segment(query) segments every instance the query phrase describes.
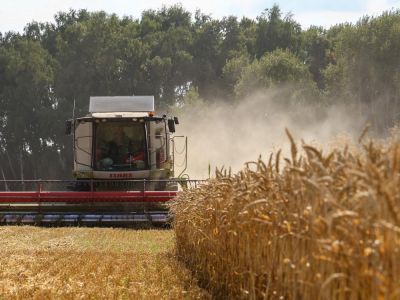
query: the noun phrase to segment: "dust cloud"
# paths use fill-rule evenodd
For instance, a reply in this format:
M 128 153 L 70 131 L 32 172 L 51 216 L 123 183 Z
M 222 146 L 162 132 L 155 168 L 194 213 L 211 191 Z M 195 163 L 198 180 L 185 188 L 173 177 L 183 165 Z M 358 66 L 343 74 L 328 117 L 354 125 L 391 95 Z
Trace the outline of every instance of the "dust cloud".
M 211 104 L 204 102 L 185 106 L 177 113 L 180 120 L 176 135 L 183 135 L 188 137 L 188 166 L 186 172 L 191 179 L 203 179 L 209 177 L 209 165 L 213 176 L 215 168 L 232 168 L 233 172 L 240 171 L 246 162 L 255 160 L 261 155 L 266 161 L 271 153 L 281 149 L 285 152 L 289 147 L 289 142 L 284 129 L 288 128 L 296 140 L 318 145 L 322 148 L 329 144 L 334 138 L 340 135 L 345 135 L 350 138 L 358 137 L 366 123 L 362 113 L 356 109 L 348 106 L 338 105 L 333 106 L 316 102 L 310 103 L 290 103 L 282 97 L 282 90 L 256 92 L 247 98 L 230 102 L 226 100 L 212 102 L 218 104 Z M 176 154 L 176 175 L 179 175 L 183 167 L 184 154 Z M 176 142 L 176 151 L 181 153 L 183 146 L 183 138 Z

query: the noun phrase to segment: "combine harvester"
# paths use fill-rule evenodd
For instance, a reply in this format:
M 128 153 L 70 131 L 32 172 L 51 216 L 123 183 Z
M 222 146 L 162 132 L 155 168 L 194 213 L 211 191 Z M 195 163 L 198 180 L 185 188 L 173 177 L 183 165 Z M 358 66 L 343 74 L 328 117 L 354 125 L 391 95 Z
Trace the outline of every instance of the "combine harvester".
M 39 180 L 25 181 L 9 180 L 0 182 L 0 224 L 63 225 L 106 225 L 110 226 L 131 225 L 143 222 L 149 222 L 153 224 L 167 224 L 170 218 L 167 203 L 176 196 L 179 186 L 188 187 L 203 183 L 203 181 L 174 178 L 175 138 L 171 136 L 175 131 L 175 125 L 179 123 L 177 117 L 169 118 L 165 115 L 154 116 L 154 96 L 123 96 L 121 97 L 90 97 L 89 113 L 87 116 L 67 121 L 66 133 L 73 136 L 74 169 L 73 173 L 74 181 L 51 180 Z M 180 152 L 185 154 L 185 171 L 187 163 L 187 138 L 184 150 Z

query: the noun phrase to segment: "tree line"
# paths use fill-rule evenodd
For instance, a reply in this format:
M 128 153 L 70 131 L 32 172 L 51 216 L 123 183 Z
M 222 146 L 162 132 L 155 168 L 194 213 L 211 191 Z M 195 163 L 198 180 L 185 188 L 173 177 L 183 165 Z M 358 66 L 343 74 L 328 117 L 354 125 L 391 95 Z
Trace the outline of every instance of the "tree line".
M 284 14 L 277 5 L 264 10 L 256 19 L 231 17 L 216 19 L 199 11 L 192 15 L 180 5 L 155 10 L 145 10 L 139 19 L 83 10 L 57 13 L 51 23 L 30 22 L 21 33 L 5 32 L 0 35 L 0 179 L 70 178 L 72 164 L 71 139 L 63 135 L 64 120 L 71 118 L 74 104 L 76 105 L 75 114 L 81 116 L 87 112 L 89 95 L 154 95 L 159 110 L 166 110 L 170 107 L 184 105 L 188 94 L 195 94 L 208 102 L 223 101 L 238 102 L 256 90 L 285 86 L 286 104 L 307 103 L 312 105 L 359 104 L 368 108 L 365 112 L 371 120 L 383 127 L 390 127 L 399 119 L 400 71 L 400 11 L 393 10 L 376 17 L 365 16 L 355 24 L 339 24 L 328 29 L 314 26 L 304 30 L 291 14 Z

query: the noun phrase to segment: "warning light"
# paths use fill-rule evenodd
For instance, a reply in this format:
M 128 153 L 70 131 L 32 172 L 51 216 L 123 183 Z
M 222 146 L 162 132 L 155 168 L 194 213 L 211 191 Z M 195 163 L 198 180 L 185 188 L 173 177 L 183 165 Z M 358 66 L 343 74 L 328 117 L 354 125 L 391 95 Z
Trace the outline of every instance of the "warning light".
M 152 111 L 147 114 L 151 117 L 153 117 L 155 113 L 156 112 Z

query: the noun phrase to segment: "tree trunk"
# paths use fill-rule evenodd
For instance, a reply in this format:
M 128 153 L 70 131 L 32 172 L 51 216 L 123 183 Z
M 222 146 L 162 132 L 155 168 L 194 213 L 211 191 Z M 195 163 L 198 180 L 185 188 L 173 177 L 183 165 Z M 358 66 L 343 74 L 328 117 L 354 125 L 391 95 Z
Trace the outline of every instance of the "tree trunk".
M 8 191 L 9 190 L 7 185 L 5 175 L 2 167 L 1 170 L 1 171 L 4 183 L 4 187 L 5 191 Z
M 10 168 L 10 170 L 14 179 L 17 179 L 16 174 L 14 170 L 14 168 L 10 157 L 8 153 L 8 152 L 7 148 L 5 152 L 6 152 L 6 153 Z

